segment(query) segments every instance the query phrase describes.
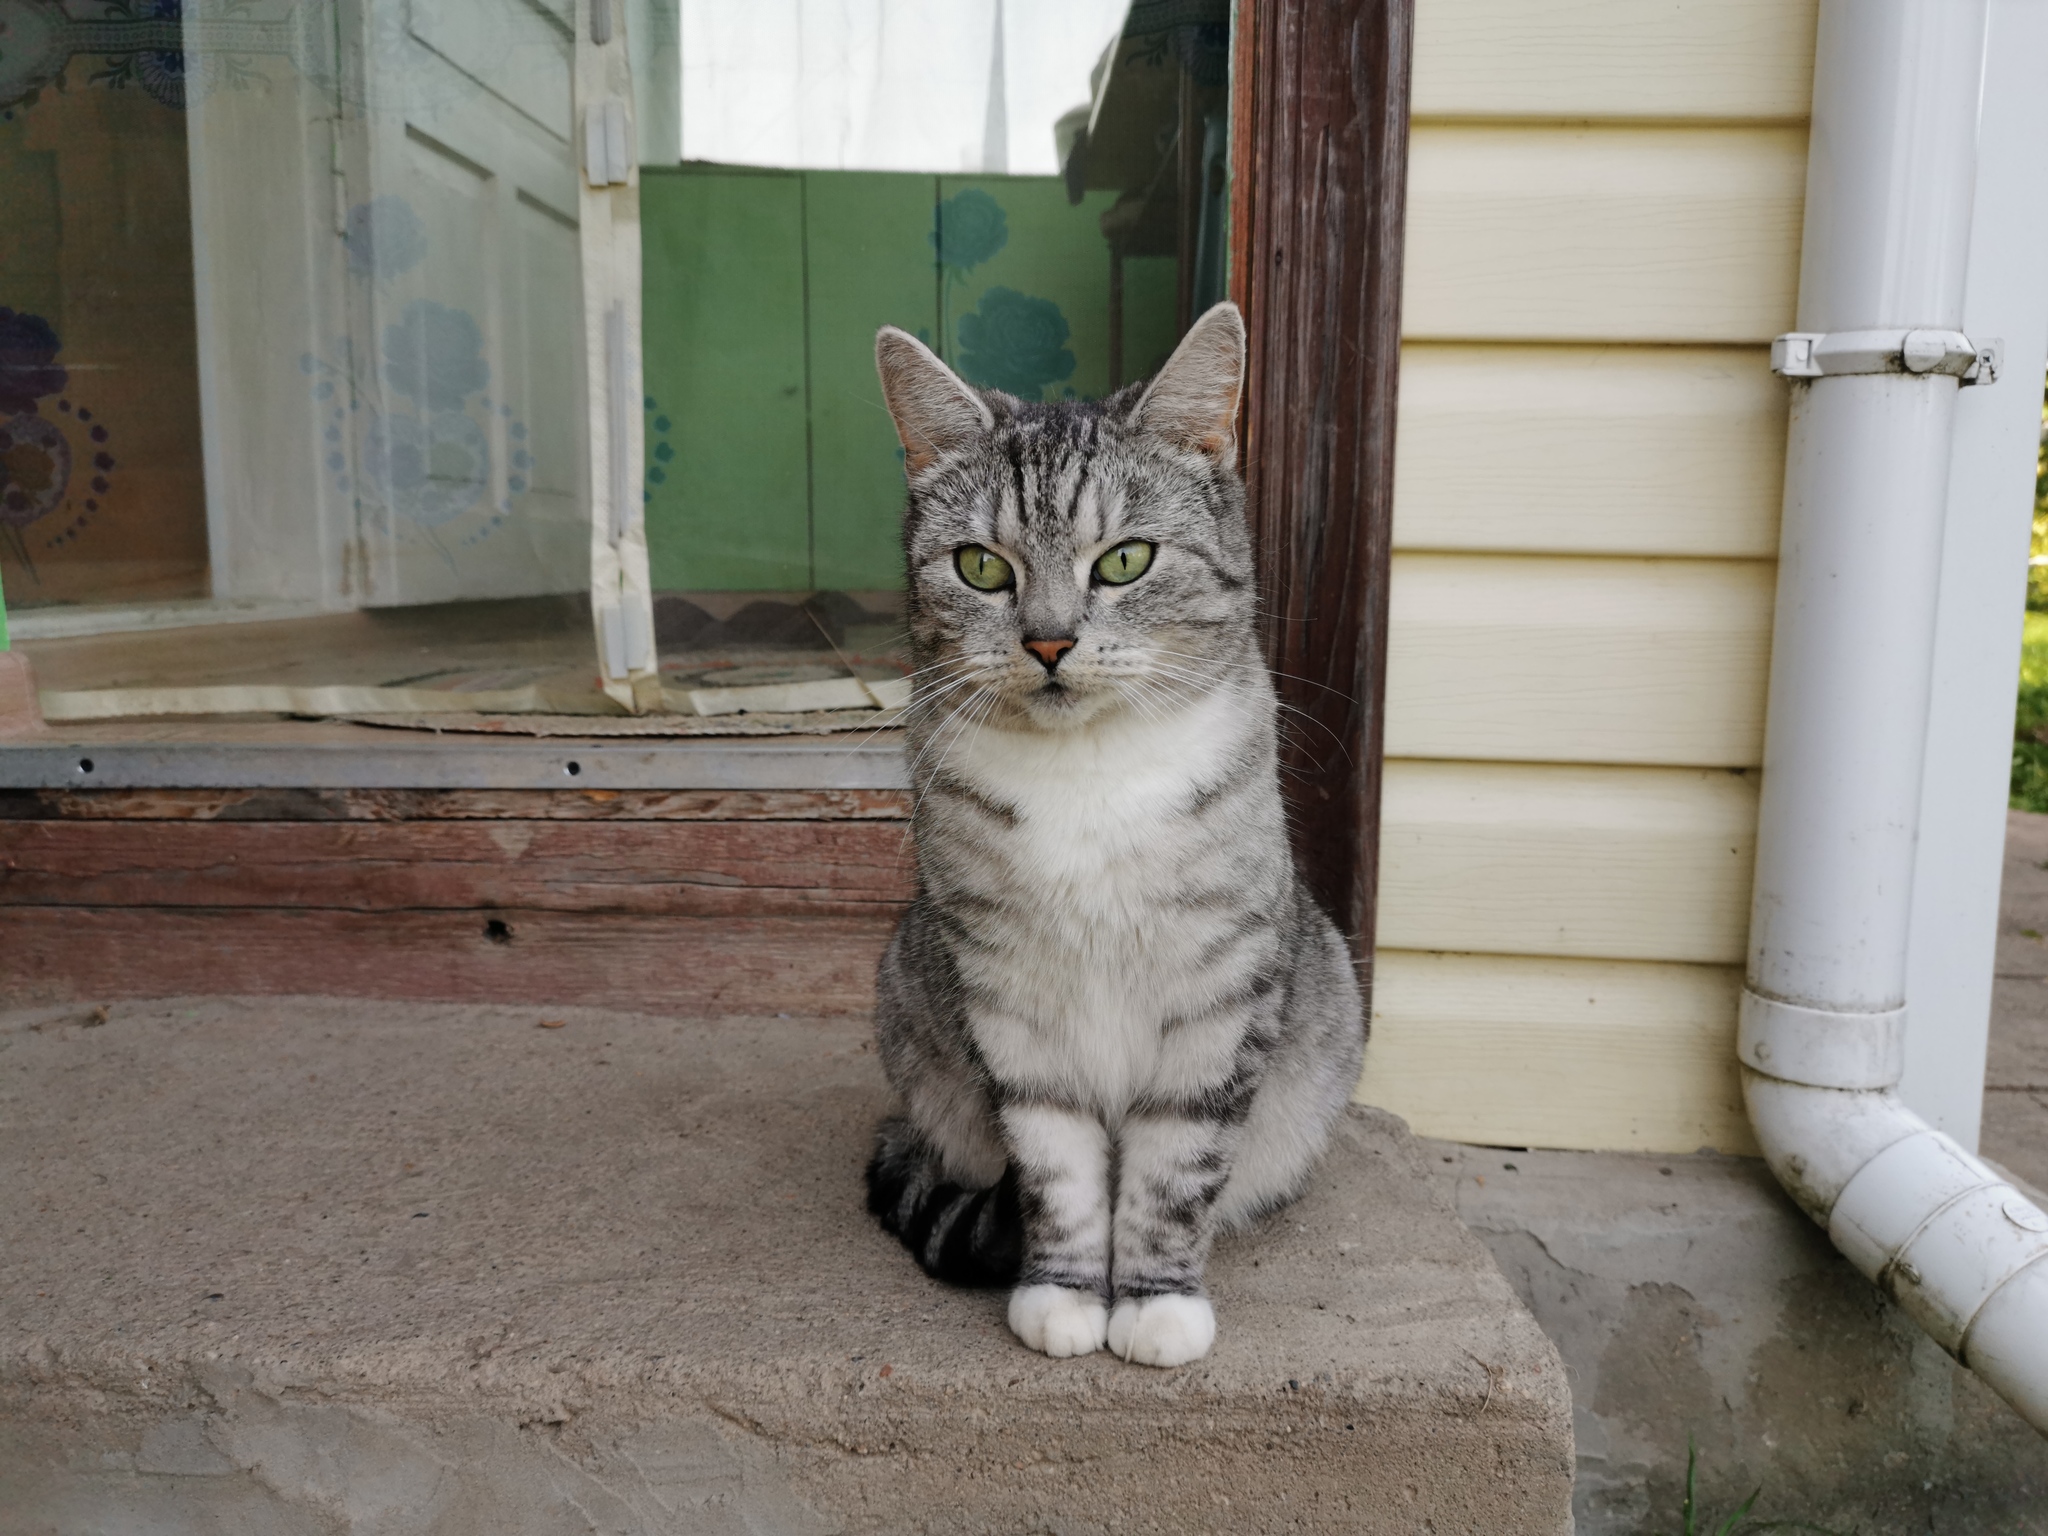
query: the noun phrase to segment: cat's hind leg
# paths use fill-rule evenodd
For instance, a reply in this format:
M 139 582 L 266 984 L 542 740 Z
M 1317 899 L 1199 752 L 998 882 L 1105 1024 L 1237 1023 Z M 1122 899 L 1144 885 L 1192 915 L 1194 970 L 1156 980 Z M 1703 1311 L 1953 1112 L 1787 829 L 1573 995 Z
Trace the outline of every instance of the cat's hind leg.
M 1297 888 L 1298 944 L 1279 1036 L 1251 1105 L 1228 1183 L 1218 1198 L 1216 1214 L 1221 1230 L 1238 1230 L 1299 1196 L 1327 1146 L 1332 1127 L 1342 1117 L 1359 1080 L 1367 1034 L 1359 989 L 1348 948 L 1330 920 Z
M 1016 1279 L 1022 1248 L 1022 1224 L 1015 1178 L 1006 1172 L 1007 1158 L 990 1104 L 947 987 L 932 985 L 932 976 L 947 974 L 931 961 L 931 935 L 920 908 L 912 906 L 881 964 L 878 977 L 877 1038 L 884 1071 L 902 1100 L 902 1112 L 881 1121 L 867 1175 L 869 1209 L 933 1277 L 963 1285 L 1004 1285 Z

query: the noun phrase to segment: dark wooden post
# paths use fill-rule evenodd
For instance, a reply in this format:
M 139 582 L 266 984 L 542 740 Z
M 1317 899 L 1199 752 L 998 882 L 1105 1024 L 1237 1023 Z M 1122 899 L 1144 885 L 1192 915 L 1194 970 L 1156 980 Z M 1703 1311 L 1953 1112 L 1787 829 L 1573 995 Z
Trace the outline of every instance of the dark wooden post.
M 1284 702 L 1282 762 L 1299 858 L 1307 878 L 1369 964 L 1373 943 L 1380 801 L 1412 0 L 1240 0 L 1233 70 L 1231 291 L 1248 320 L 1250 363 L 1245 410 L 1245 469 L 1267 613 L 1267 646 Z

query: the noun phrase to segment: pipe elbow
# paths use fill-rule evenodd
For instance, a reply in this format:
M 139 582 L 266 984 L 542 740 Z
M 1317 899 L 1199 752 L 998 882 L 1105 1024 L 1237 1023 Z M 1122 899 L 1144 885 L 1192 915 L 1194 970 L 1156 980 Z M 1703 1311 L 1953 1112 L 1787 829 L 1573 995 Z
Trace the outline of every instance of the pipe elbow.
M 1992 1168 L 1908 1109 L 1891 1088 L 1843 1089 L 1785 1081 L 1744 1064 L 1743 1079 L 1747 1106 L 1767 1162 L 1786 1189 L 1856 1267 L 1887 1293 L 1948 1352 L 1985 1379 L 2036 1428 L 2048 1434 L 2048 1214 Z
M 1856 1173 L 1887 1147 L 1927 1127 L 1888 1090 L 1855 1090 L 1816 1086 L 1778 1078 L 1745 1064 L 1742 1076 L 1746 1106 L 1766 1162 L 1788 1193 L 1815 1220 L 1825 1226 L 1837 1201 Z

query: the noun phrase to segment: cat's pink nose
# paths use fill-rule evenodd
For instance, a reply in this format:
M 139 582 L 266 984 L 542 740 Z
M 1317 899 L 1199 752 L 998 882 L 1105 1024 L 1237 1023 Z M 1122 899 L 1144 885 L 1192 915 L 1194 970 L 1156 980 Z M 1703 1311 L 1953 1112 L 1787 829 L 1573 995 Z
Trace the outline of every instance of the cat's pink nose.
M 1048 639 L 1027 639 L 1022 642 L 1025 648 L 1037 657 L 1049 671 L 1055 668 L 1064 654 L 1073 648 L 1076 642 L 1073 638 L 1052 638 Z

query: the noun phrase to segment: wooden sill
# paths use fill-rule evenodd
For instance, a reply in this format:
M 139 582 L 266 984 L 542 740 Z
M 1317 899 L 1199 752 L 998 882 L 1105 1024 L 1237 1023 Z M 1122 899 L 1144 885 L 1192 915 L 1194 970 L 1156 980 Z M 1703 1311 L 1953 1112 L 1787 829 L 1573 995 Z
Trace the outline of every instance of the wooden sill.
M 264 719 L 211 718 L 59 724 L 42 736 L 0 742 L 0 789 L 214 789 L 247 788 L 435 790 L 737 791 L 902 790 L 907 784 L 900 731 L 803 738 L 513 738 L 404 731 L 341 722 Z

